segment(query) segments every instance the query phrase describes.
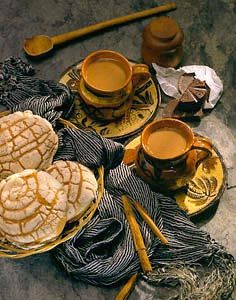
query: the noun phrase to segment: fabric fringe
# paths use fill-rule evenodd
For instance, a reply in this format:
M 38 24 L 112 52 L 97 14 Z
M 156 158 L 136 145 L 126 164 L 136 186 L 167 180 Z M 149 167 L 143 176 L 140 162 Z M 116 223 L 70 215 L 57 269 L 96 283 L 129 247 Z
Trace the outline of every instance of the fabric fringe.
M 206 261 L 206 260 L 202 263 L 188 265 L 182 264 L 173 264 L 166 266 L 160 266 L 154 269 L 154 271 L 148 274 L 142 274 L 142 278 L 151 285 L 166 287 L 172 286 L 178 287 L 178 297 L 175 299 L 184 300 L 215 300 L 222 299 L 220 300 L 232 299 L 230 297 L 234 289 L 236 282 L 236 261 L 231 255 L 226 253 L 220 245 L 215 244 L 214 247 L 218 247 L 217 252 Z M 203 265 L 207 265 L 204 269 Z

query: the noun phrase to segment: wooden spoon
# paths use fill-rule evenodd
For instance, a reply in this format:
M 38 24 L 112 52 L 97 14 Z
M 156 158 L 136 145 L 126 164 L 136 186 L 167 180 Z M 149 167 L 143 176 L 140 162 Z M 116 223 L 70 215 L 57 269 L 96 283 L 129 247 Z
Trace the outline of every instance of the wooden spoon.
M 172 2 L 167 4 L 150 9 L 132 14 L 125 16 L 120 17 L 102 22 L 82 28 L 77 30 L 62 34 L 51 37 L 43 35 L 34 36 L 25 40 L 23 46 L 24 50 L 29 56 L 33 56 L 35 57 L 46 53 L 52 50 L 55 45 L 58 45 L 77 38 L 108 27 L 127 22 L 159 13 L 166 12 L 172 10 L 176 8 L 176 3 Z

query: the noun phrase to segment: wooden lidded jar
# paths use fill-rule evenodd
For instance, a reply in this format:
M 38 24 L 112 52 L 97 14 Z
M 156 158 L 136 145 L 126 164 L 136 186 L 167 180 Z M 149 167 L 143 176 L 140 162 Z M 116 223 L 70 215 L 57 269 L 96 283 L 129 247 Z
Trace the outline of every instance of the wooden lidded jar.
M 184 39 L 184 34 L 177 22 L 171 18 L 167 16 L 162 16 L 156 18 L 149 23 L 144 29 L 143 34 L 143 41 L 141 53 L 144 62 L 149 65 L 152 63 L 156 63 L 159 65 L 166 67 L 176 67 L 180 63 L 183 53 L 183 48 L 182 44 Z

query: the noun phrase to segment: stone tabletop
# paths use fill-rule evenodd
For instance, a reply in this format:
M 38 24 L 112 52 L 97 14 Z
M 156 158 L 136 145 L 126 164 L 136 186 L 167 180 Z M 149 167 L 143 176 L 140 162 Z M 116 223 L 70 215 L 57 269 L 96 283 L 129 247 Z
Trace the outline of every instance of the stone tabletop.
M 236 200 L 235 196 L 236 174 L 236 25 L 236 0 L 230 0 L 187 0 L 176 0 L 178 10 L 168 13 L 179 22 L 185 34 L 184 55 L 181 65 L 202 64 L 207 65 L 214 69 L 223 81 L 224 85 L 224 92 L 217 107 L 195 127 L 196 131 L 211 138 L 221 153 L 228 169 L 231 188 L 225 191 L 216 210 L 195 221 L 204 229 L 208 231 L 214 239 L 221 243 L 236 257 Z M 18 56 L 27 60 L 22 49 L 23 40 L 27 37 L 38 34 L 55 35 L 89 25 L 101 21 L 149 8 L 168 2 L 151 0 L 147 1 L 139 0 L 82 0 L 78 1 L 68 0 L 0 0 L 0 61 L 10 56 Z M 0 266 L 0 300 L 51 300 L 92 299 L 107 300 L 114 299 L 119 287 L 107 288 L 101 288 L 85 284 L 74 280 L 66 275 L 55 263 L 49 253 L 20 260 L 13 260 L 1 259 Z M 147 19 L 116 27 L 82 38 L 61 47 L 42 60 L 34 61 L 27 59 L 35 68 L 39 78 L 57 80 L 67 67 L 80 60 L 91 52 L 100 49 L 108 49 L 115 50 L 134 60 L 141 61 L 140 51 L 143 28 L 152 18 Z M 145 299 L 140 293 L 140 299 Z M 163 295 L 160 299 L 167 299 Z

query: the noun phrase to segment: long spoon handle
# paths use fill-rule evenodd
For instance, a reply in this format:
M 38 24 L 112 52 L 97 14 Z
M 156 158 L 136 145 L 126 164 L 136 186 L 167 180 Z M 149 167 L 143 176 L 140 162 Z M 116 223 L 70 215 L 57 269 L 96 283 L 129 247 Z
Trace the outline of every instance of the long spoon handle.
M 109 27 L 127 22 L 128 22 L 156 14 L 176 9 L 176 3 L 174 2 L 170 2 L 170 3 L 150 9 L 124 16 L 105 21 L 92 25 L 79 29 L 52 37 L 53 44 L 56 45 L 66 42 L 96 31 Z

